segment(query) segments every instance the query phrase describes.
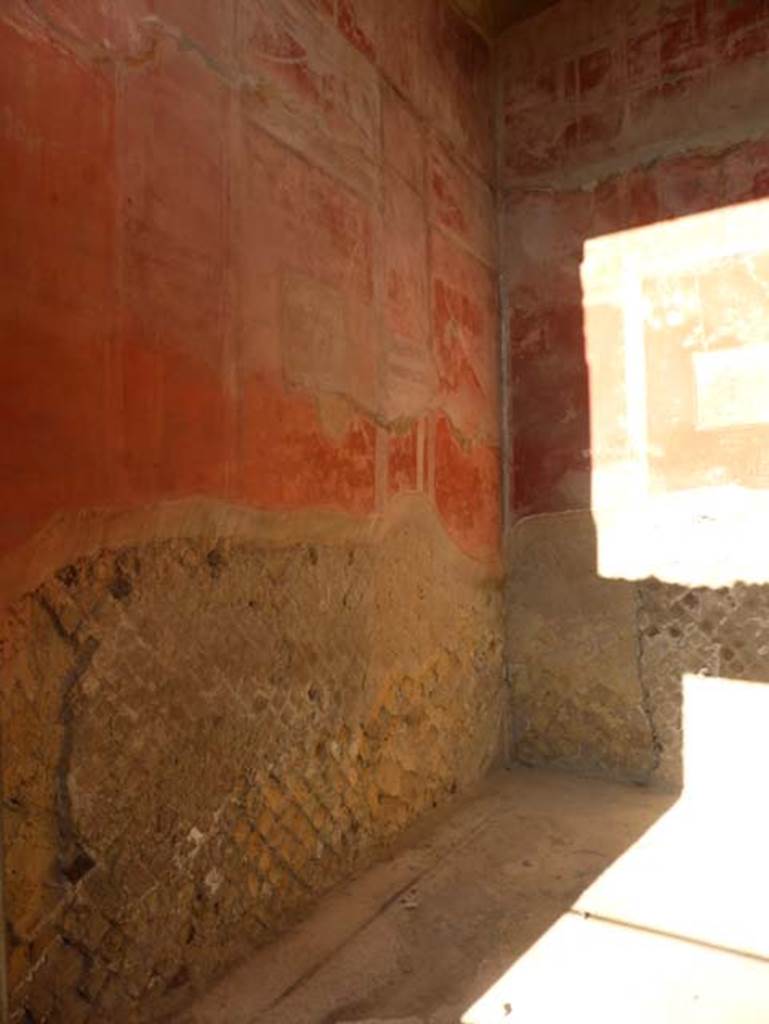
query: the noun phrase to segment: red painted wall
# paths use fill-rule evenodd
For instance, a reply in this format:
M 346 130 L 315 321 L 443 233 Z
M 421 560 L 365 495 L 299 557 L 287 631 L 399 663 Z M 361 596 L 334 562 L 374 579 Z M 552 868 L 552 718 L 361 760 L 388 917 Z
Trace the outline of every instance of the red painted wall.
M 487 45 L 441 0 L 121 0 L 113 3 L 71 0 L 9 1 L 0 12 L 0 238 L 1 393 L 0 550 L 8 552 L 26 542 L 55 513 L 82 508 L 121 507 L 205 495 L 271 510 L 331 507 L 362 517 L 381 512 L 398 492 L 428 493 L 457 544 L 480 558 L 493 554 L 498 542 L 498 437 L 496 421 L 496 314 L 491 64 Z
M 596 237 L 763 198 L 769 194 L 769 137 L 765 115 L 769 98 L 769 7 L 761 0 L 661 0 L 654 2 L 561 0 L 546 11 L 508 32 L 499 46 L 499 131 L 504 247 L 502 259 L 509 303 L 512 430 L 513 434 L 512 499 L 516 515 L 590 507 L 597 421 L 609 448 L 624 415 L 623 368 L 611 365 L 613 351 L 621 353 L 621 302 L 587 309 L 579 270 L 587 241 Z M 661 370 L 649 384 L 649 416 L 654 420 L 655 394 L 681 394 L 686 382 Z M 588 318 L 600 353 L 588 373 L 585 348 Z M 658 343 L 647 334 L 648 372 L 661 365 L 650 348 Z

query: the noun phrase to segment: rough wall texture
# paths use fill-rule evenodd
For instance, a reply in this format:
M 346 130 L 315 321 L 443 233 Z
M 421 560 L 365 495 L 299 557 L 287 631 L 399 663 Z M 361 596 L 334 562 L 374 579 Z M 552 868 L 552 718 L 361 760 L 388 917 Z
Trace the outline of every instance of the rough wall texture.
M 119 0 L 10 0 L 0 6 L 0 325 L 0 434 L 13 440 L 0 457 L 0 600 L 10 606 L 2 682 L 13 1017 L 24 1022 L 150 1019 L 277 928 L 407 821 L 483 771 L 499 738 L 499 500 L 492 70 L 488 44 L 443 0 Z M 173 531 L 163 517 L 204 498 L 221 506 L 204 541 L 192 520 Z M 137 514 L 140 526 L 120 544 L 110 541 L 112 517 Z M 273 518 L 232 538 L 226 523 L 251 515 Z M 339 514 L 348 525 L 330 539 L 317 524 Z M 406 506 L 399 533 L 379 529 Z
M 655 766 L 654 727 L 638 664 L 637 600 L 633 583 L 600 579 L 595 572 L 595 531 L 590 513 L 565 513 L 528 517 L 512 530 L 506 610 L 512 693 L 512 710 L 516 757 L 526 763 L 554 762 L 571 768 L 646 781 Z
M 769 681 L 767 662 L 769 635 L 767 612 L 769 589 L 764 585 L 736 584 L 730 587 L 716 588 L 668 585 L 653 579 L 636 583 L 637 595 L 640 667 L 653 715 L 659 758 L 656 777 L 666 784 L 680 784 L 685 763 L 684 750 L 687 740 L 683 728 L 683 680 L 685 675 L 720 678 L 731 682 L 748 681 L 754 690 L 761 690 Z M 712 734 L 708 739 L 714 746 L 721 730 L 736 729 L 736 734 L 726 738 L 726 748 L 737 752 L 743 735 L 745 744 L 751 744 L 749 722 L 740 719 L 740 708 L 726 720 L 711 722 Z M 754 703 L 752 710 L 763 718 L 763 705 Z M 718 752 L 714 748 L 710 760 L 718 765 Z M 741 771 L 740 758 L 734 757 Z
M 682 679 L 686 672 L 745 678 L 738 664 L 750 664 L 755 680 L 766 680 L 764 631 L 756 612 L 769 577 L 761 553 L 766 500 L 766 297 L 769 292 L 764 223 L 769 170 L 766 125 L 761 122 L 769 85 L 769 14 L 765 4 L 730 0 L 640 0 L 632 3 L 563 0 L 505 34 L 498 48 L 498 112 L 502 263 L 508 309 L 513 519 L 525 516 L 509 537 L 510 605 L 508 623 L 519 748 L 524 756 L 676 782 L 681 781 Z
M 447 548 L 441 530 L 427 512 L 395 526 L 377 543 L 266 545 L 242 538 L 170 539 L 109 551 L 68 564 L 12 608 L 4 639 L 6 692 L 3 713 L 11 982 L 18 1019 L 29 1021 L 125 1021 L 157 1019 L 256 944 L 267 939 L 416 816 L 479 777 L 497 754 L 503 711 L 499 585 Z
M 2 188 L 0 317 L 7 340 L 0 363 L 3 427 L 17 442 L 4 456 L 0 550 L 13 551 L 60 510 L 125 506 L 204 495 L 271 510 L 331 506 L 361 516 L 381 511 L 392 494 L 416 490 L 434 497 L 454 540 L 477 556 L 494 557 L 498 530 L 495 243 L 493 207 L 492 71 L 487 43 L 443 0 L 403 0 L 386 6 L 372 0 L 122 0 L 113 4 L 83 4 L 74 0 L 12 0 L 0 10 Z
M 686 777 L 685 749 L 688 741 L 711 748 L 707 759 L 718 766 L 722 750 L 739 750 L 741 734 L 749 744 L 754 730 L 743 715 L 765 715 L 758 693 L 769 681 L 768 586 L 742 583 L 721 587 L 672 584 L 651 578 L 634 581 L 600 578 L 595 571 L 595 527 L 592 515 L 586 511 L 534 516 L 523 520 L 513 529 L 506 613 L 510 658 L 515 756 L 527 763 L 552 762 L 581 771 L 603 773 L 674 788 L 699 779 Z M 755 695 L 750 705 L 718 708 L 728 719 L 707 721 L 708 736 L 685 736 L 684 679 L 695 678 L 694 700 L 697 678 L 720 680 L 722 688 L 748 681 Z M 736 730 L 733 736 L 718 735 L 725 729 Z

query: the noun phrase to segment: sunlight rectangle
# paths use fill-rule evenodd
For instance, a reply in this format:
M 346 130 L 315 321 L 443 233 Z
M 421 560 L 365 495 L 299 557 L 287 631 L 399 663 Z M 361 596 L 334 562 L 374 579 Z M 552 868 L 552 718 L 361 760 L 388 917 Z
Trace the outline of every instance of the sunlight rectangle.
M 769 582 L 769 556 L 762 541 L 769 498 L 769 358 L 769 200 L 759 200 L 593 238 L 585 241 L 581 273 L 584 334 L 590 412 L 591 504 L 597 527 L 599 574 L 609 578 L 656 578 L 687 585 L 718 586 L 737 580 Z

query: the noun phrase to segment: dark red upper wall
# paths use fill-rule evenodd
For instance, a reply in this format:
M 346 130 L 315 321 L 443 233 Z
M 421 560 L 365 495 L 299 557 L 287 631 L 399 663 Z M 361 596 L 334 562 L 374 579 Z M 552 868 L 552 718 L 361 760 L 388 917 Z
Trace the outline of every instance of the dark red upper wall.
M 769 149 L 765 113 L 769 99 L 769 6 L 762 0 L 655 0 L 651 2 L 562 0 L 542 14 L 510 30 L 499 45 L 499 152 L 504 222 L 503 264 L 509 299 L 512 429 L 514 437 L 512 488 L 516 514 L 589 507 L 591 500 L 591 417 L 585 349 L 584 298 L 578 272 L 586 239 L 763 197 L 769 190 Z
M 334 508 L 360 516 L 382 511 L 396 492 L 428 493 L 460 547 L 485 557 L 497 546 L 496 308 L 491 69 L 487 45 L 441 0 L 147 0 L 94 5 L 72 0 L 11 1 L 0 14 L 0 280 L 2 427 L 0 549 L 8 551 L 28 540 L 53 514 L 85 507 L 122 507 L 196 496 L 216 497 L 265 509 Z

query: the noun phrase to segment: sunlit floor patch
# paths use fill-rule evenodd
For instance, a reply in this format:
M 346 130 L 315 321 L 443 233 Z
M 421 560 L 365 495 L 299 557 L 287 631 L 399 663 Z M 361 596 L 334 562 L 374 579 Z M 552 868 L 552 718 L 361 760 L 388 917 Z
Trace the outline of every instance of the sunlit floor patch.
M 769 689 L 748 681 L 687 675 L 683 678 L 684 795 L 584 890 L 572 906 L 462 1017 L 463 1024 L 536 1024 L 559 1021 L 600 1022 L 762 1024 L 769 1021 L 769 886 L 765 885 L 769 856 L 769 821 L 765 813 L 766 737 L 769 726 Z
M 439 826 L 323 905 L 316 916 L 253 959 L 190 1012 L 183 1024 L 332 1024 L 381 1021 L 420 1024 L 746 1024 L 769 1023 L 769 907 L 765 877 L 769 856 L 758 775 L 752 797 L 747 775 L 733 776 L 731 787 L 696 786 L 695 761 L 689 763 L 692 790 L 679 798 L 650 789 L 521 768 L 497 775 L 477 797 L 447 813 Z M 703 749 L 710 723 L 723 713 L 722 695 L 739 702 L 738 691 L 696 678 L 686 702 L 690 756 Z M 745 689 L 744 713 L 758 715 L 756 690 Z
M 769 962 L 629 927 L 569 913 L 563 916 L 462 1018 L 462 1024 L 553 1024 L 566 1021 L 596 1024 L 748 1024 L 765 1024 L 769 1019 Z

